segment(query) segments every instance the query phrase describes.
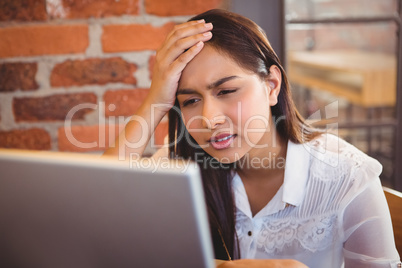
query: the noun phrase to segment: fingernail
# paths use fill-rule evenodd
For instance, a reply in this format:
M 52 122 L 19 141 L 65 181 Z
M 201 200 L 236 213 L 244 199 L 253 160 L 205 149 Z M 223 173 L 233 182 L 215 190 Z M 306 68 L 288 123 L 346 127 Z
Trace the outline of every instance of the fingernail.
M 211 28 L 212 27 L 212 23 L 206 23 L 205 26 L 207 28 Z
M 195 45 L 198 47 L 200 47 L 201 46 L 203 42 L 201 41 L 200 41 Z
M 197 21 L 198 23 L 202 23 L 206 21 L 203 19 Z
M 207 37 L 212 35 L 212 33 L 210 32 L 206 32 L 202 34 Z

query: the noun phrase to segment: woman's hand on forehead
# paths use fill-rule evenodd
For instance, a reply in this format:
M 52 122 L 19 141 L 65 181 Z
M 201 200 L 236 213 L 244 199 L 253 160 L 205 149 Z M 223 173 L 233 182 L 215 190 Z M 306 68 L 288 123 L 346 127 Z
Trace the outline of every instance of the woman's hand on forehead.
M 190 61 L 200 52 L 203 47 L 205 42 L 211 39 L 212 35 L 212 24 L 202 20 L 187 22 L 176 26 L 169 34 L 161 47 L 157 52 L 153 73 L 152 82 L 148 96 L 138 109 L 124 129 L 124 134 L 119 136 L 116 142 L 115 146 L 111 146 L 105 153 L 107 155 L 117 155 L 120 157 L 130 157 L 133 155 L 142 155 L 156 127 L 169 110 L 173 107 L 176 97 L 176 93 L 181 75 L 183 70 Z
M 153 77 L 149 96 L 148 96 L 150 103 L 157 104 L 165 114 L 174 104 L 176 96 L 176 92 L 182 72 L 188 63 L 200 52 L 203 47 L 205 42 L 211 39 L 212 35 L 211 31 L 213 27 L 211 23 L 207 23 L 203 20 L 198 21 L 192 21 L 177 25 L 174 28 L 168 35 L 162 46 L 157 52 L 156 59 L 153 71 Z

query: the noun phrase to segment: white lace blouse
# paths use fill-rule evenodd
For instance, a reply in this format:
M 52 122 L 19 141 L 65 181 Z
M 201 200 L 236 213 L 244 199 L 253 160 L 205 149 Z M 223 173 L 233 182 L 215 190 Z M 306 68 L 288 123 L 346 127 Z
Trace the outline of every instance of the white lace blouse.
M 397 267 L 400 259 L 395 246 L 389 211 L 379 178 L 382 168 L 379 162 L 369 157 L 348 143 L 332 135 L 325 135 L 311 142 L 304 144 L 288 143 L 284 183 L 270 202 L 258 213 L 253 218 L 243 183 L 238 175 L 234 177 L 233 182 L 237 211 L 236 229 L 239 240 L 241 258 L 277 258 L 297 259 L 310 267 L 324 268 L 335 267 Z

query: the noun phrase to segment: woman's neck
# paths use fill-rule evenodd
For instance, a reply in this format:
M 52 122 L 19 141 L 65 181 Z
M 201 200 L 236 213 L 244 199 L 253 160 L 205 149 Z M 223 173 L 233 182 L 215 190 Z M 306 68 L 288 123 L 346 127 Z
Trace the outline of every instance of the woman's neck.
M 250 151 L 248 155 L 242 158 L 238 163 L 237 171 L 239 176 L 241 178 L 247 194 L 252 215 L 255 216 L 260 210 L 264 208 L 267 204 L 275 195 L 280 188 L 284 181 L 285 163 L 287 148 L 287 141 L 280 138 L 275 131 L 275 143 L 270 136 L 268 140 L 261 141 L 259 145 L 267 144 L 268 146 L 264 148 L 256 148 Z
M 245 179 L 259 180 L 263 179 L 264 181 L 278 178 L 278 176 L 283 176 L 286 162 L 287 144 L 288 141 L 281 138 L 276 131 L 275 128 L 270 128 L 274 130 L 274 131 L 266 133 L 260 141 L 259 144 L 241 159 L 237 163 L 237 171 L 240 176 Z

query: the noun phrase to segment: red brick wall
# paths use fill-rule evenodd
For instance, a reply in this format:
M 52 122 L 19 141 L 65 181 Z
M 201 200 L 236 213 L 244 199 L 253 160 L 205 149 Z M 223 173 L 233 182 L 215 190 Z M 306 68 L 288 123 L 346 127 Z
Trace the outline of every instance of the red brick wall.
M 228 1 L 222 0 L 38 0 L 1 0 L 0 5 L 0 147 L 9 148 L 87 152 L 92 151 L 102 151 L 112 143 L 128 117 L 134 113 L 147 94 L 149 88 L 153 58 L 156 50 L 175 23 L 183 22 L 193 15 L 211 8 L 221 7 Z M 165 121 L 157 130 L 155 137 L 155 143 L 160 145 L 167 130 Z

